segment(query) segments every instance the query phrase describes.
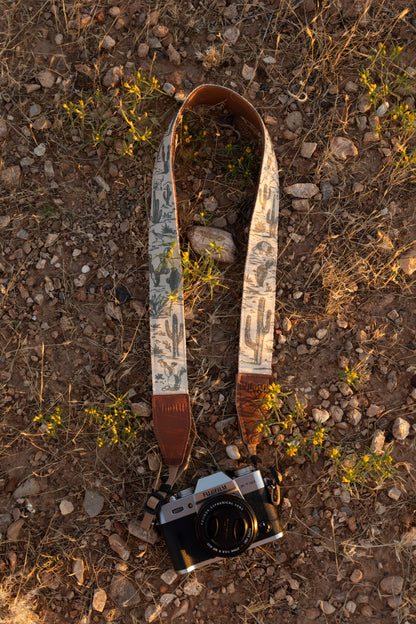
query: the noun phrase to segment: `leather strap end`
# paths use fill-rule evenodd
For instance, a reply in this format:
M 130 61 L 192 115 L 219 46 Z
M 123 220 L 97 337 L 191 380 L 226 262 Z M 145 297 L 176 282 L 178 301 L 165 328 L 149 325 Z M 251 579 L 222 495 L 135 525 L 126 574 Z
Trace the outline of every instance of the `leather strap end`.
M 168 395 L 153 395 L 153 415 L 154 429 L 161 451 L 165 463 L 169 466 L 179 466 L 185 461 L 192 420 L 190 402 L 190 398 L 188 394 L 172 394 Z
M 236 379 L 236 405 L 239 423 L 242 436 L 245 443 L 252 452 L 262 439 L 264 431 L 263 423 L 266 415 L 264 411 L 261 407 L 261 402 L 267 392 L 267 387 L 272 383 L 273 379 L 271 375 L 244 373 L 238 373 Z

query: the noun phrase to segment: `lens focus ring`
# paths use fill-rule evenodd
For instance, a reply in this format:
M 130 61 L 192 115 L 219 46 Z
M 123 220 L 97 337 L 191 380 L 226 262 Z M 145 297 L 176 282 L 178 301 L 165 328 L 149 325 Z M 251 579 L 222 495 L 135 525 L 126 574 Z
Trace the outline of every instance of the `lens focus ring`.
M 213 554 L 223 557 L 232 557 L 244 552 L 252 543 L 257 533 L 257 519 L 251 507 L 243 498 L 232 495 L 221 495 L 209 499 L 200 509 L 196 518 L 196 532 L 201 545 Z

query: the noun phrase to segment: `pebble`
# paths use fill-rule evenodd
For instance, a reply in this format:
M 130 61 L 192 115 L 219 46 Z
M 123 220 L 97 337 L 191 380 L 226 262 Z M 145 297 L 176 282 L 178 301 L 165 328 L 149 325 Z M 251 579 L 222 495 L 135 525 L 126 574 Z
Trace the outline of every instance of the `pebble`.
M 242 70 L 242 76 L 245 80 L 249 81 L 253 79 L 255 75 L 255 69 L 252 67 L 251 67 L 244 63 Z
M 86 490 L 83 503 L 83 507 L 88 516 L 93 517 L 97 516 L 101 511 L 103 507 L 104 503 L 104 497 L 100 494 L 93 490 Z
M 101 45 L 101 47 L 107 50 L 110 50 L 115 46 L 116 42 L 111 36 L 107 35 L 103 38 Z
M 179 66 L 181 63 L 181 57 L 179 53 L 174 47 L 171 43 L 170 43 L 167 49 L 169 60 L 172 64 Z
M 93 597 L 92 606 L 94 610 L 100 612 L 100 614 L 104 610 L 106 603 L 107 599 L 107 595 L 104 589 L 96 589 L 94 592 Z
M 227 263 L 231 263 L 235 261 L 236 255 L 236 248 L 231 234 L 224 230 L 212 227 L 194 226 L 188 230 L 187 235 L 193 250 L 197 253 L 211 257 L 216 260 Z M 221 251 L 217 253 L 210 250 L 210 244 L 212 242 L 221 247 Z
M 350 421 L 353 426 L 357 426 L 360 423 L 362 416 L 361 412 L 357 409 L 353 409 L 348 412 L 348 417 Z
M 301 199 L 308 199 L 314 197 L 319 191 L 317 185 L 310 183 L 297 183 L 284 188 L 284 192 L 294 197 Z
M 73 576 L 76 578 L 78 584 L 82 586 L 84 579 L 84 572 L 85 568 L 83 560 L 79 558 L 77 558 L 73 560 L 72 571 Z
M 303 142 L 301 148 L 300 153 L 303 158 L 310 159 L 314 153 L 316 149 L 317 145 L 317 143 L 313 142 Z
M 63 35 L 59 33 L 55 35 L 55 41 L 56 45 L 61 45 L 63 42 L 64 37 L 63 36 Z
M 371 444 L 371 450 L 376 453 L 382 453 L 384 448 L 385 440 L 385 436 L 384 432 L 380 430 L 376 430 L 373 436 Z
M 317 408 L 313 408 L 312 411 L 312 416 L 315 422 L 318 423 L 323 423 L 329 420 L 330 416 L 329 412 L 326 410 Z
M 24 522 L 23 518 L 20 518 L 15 521 L 8 526 L 7 531 L 7 539 L 11 542 L 19 541 L 21 534 L 24 524 Z
M 388 490 L 388 497 L 395 501 L 397 501 L 400 499 L 402 492 L 398 488 L 394 486 Z
M 53 178 L 55 173 L 54 171 L 53 164 L 51 160 L 47 159 L 44 163 L 44 167 L 45 175 L 49 178 Z
M 386 577 L 381 580 L 380 584 L 380 588 L 383 594 L 394 595 L 399 596 L 402 590 L 404 581 L 403 577 L 396 575 L 392 575 Z
M 292 324 L 289 318 L 285 317 L 282 322 L 282 327 L 283 331 L 287 332 L 291 331 L 292 328 Z
M 74 507 L 71 501 L 63 500 L 62 500 L 59 506 L 60 511 L 63 516 L 70 514 L 74 509 Z
M 276 59 L 273 56 L 267 55 L 262 58 L 263 62 L 267 65 L 273 65 L 277 63 Z
M 47 88 L 51 88 L 55 83 L 55 74 L 50 71 L 51 70 L 45 69 L 38 74 L 37 78 L 42 87 Z
M 121 79 L 123 74 L 123 70 L 121 66 L 115 66 L 106 71 L 103 80 L 103 86 L 108 87 L 115 87 L 119 83 Z
M 353 142 L 349 139 L 342 137 L 338 136 L 333 138 L 330 143 L 330 151 L 334 157 L 340 160 L 346 160 L 347 157 L 355 157 L 358 155 L 358 151 L 356 147 Z
M 236 461 L 242 458 L 239 450 L 237 446 L 235 445 L 228 445 L 226 448 L 226 453 L 229 458 Z
M 324 181 L 320 183 L 320 189 L 322 196 L 323 201 L 327 201 L 333 197 L 335 193 L 335 189 L 331 183 L 327 181 Z
M 351 575 L 350 576 L 350 581 L 355 584 L 359 583 L 362 579 L 363 578 L 363 574 L 361 570 L 359 569 L 354 569 Z
M 292 207 L 295 211 L 300 212 L 308 212 L 310 208 L 310 205 L 308 199 L 298 199 L 296 200 L 292 200 Z
M 300 111 L 291 111 L 286 117 L 285 122 L 290 131 L 295 132 L 301 129 L 303 125 L 303 121 L 302 114 Z
M 306 616 L 307 620 L 311 620 L 313 621 L 317 619 L 321 614 L 321 613 L 320 609 L 308 607 L 310 608 L 305 609 L 305 618 Z
M 380 406 L 373 404 L 371 404 L 367 409 L 366 413 L 367 417 L 371 418 L 380 415 L 384 410 L 384 406 Z
M 240 35 L 240 31 L 238 27 L 233 25 L 233 26 L 228 27 L 223 33 L 223 38 L 227 41 L 233 45 L 236 43 Z
M 42 110 L 39 104 L 35 103 L 36 104 L 32 104 L 29 109 L 29 117 L 33 118 L 34 117 L 40 114 L 41 110 Z
M 411 276 L 416 270 L 416 245 L 410 251 L 406 252 L 406 254 L 400 258 L 399 263 L 401 269 L 406 275 Z
M 319 340 L 321 340 L 327 336 L 328 332 L 329 331 L 325 328 L 320 328 L 322 329 L 318 329 L 316 333 L 316 338 Z
M 203 589 L 203 585 L 199 583 L 197 579 L 193 579 L 189 581 L 183 586 L 183 589 L 184 593 L 188 596 L 197 596 L 201 593 Z
M 147 56 L 149 52 L 149 45 L 148 45 L 145 43 L 140 43 L 138 46 L 137 51 L 138 49 L 138 57 L 142 59 L 147 57 Z
M 169 33 L 169 29 L 167 26 L 160 24 L 156 24 L 153 28 L 153 35 L 159 39 L 162 39 L 166 37 Z
M 410 426 L 409 422 L 399 416 L 394 422 L 393 427 L 393 435 L 395 439 L 401 441 L 406 439 L 409 434 L 410 430 Z
M 13 491 L 13 496 L 16 500 L 21 498 L 25 498 L 31 496 L 39 494 L 41 490 L 39 480 L 33 477 L 29 478 L 16 488 L 14 492 Z
M 12 521 L 12 517 L 10 513 L 6 512 L 4 513 L 0 513 L 0 534 L 10 525 Z
M 416 545 L 416 527 L 412 527 L 410 530 L 403 534 L 401 540 L 400 544 L 405 547 L 415 547 Z
M 81 272 L 84 274 L 88 273 L 90 270 L 90 269 L 89 265 L 83 265 L 81 269 Z
M 0 172 L 0 180 L 6 187 L 11 189 L 19 186 L 21 175 L 21 170 L 19 165 L 13 165 L 15 166 L 8 167 L 4 169 Z
M 112 579 L 110 589 L 110 596 L 119 607 L 131 607 L 142 601 L 139 593 L 135 587 L 128 579 L 121 575 L 115 575 Z
M 175 93 L 175 87 L 171 83 L 165 82 L 162 88 L 163 92 L 167 94 L 169 96 L 173 96 Z
M 389 109 L 389 103 L 388 101 L 384 101 L 376 110 L 376 116 L 380 117 L 385 115 Z
M 146 418 L 150 417 L 152 411 L 151 406 L 147 403 L 143 401 L 142 401 L 135 403 L 131 403 L 131 408 L 134 414 L 139 417 L 142 418 Z
M 8 132 L 8 128 L 7 123 L 5 119 L 0 119 L 0 138 L 4 138 L 7 136 Z
M 298 355 L 305 355 L 309 352 L 307 346 L 302 344 L 303 345 L 299 345 L 296 350 Z
M 166 593 L 162 595 L 160 599 L 160 605 L 163 607 L 165 607 L 175 600 L 177 598 L 176 594 L 168 593 Z
M 111 6 L 109 10 L 109 15 L 114 18 L 118 17 L 121 13 L 121 9 L 117 6 Z
M 347 601 L 345 608 L 347 612 L 352 614 L 355 613 L 357 606 L 355 602 L 351 600 Z
M 40 157 L 44 156 L 44 155 L 46 151 L 46 145 L 43 143 L 39 143 L 33 151 L 33 152 L 36 156 Z
M 329 615 L 333 614 L 336 610 L 336 609 L 332 604 L 327 601 L 322 601 L 321 599 L 320 604 L 320 606 L 322 611 L 325 615 Z
M 348 93 L 354 93 L 358 92 L 359 88 L 359 87 L 356 82 L 351 81 L 347 81 L 347 82 L 345 85 L 345 91 Z
M 398 383 L 397 376 L 395 371 L 391 371 L 388 373 L 387 380 L 387 389 L 389 392 L 393 392 L 396 388 Z
M 169 569 L 163 573 L 160 577 L 162 581 L 168 585 L 171 585 L 178 577 L 178 576 L 177 572 L 173 569 Z
M 129 559 L 131 551 L 128 549 L 126 544 L 122 538 L 117 534 L 115 533 L 109 536 L 109 544 L 112 550 L 118 554 L 123 561 L 127 561 Z

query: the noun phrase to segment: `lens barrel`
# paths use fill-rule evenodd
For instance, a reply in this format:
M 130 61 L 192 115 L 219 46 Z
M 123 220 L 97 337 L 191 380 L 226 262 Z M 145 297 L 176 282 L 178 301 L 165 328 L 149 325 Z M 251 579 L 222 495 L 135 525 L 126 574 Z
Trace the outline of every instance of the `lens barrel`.
M 242 498 L 237 496 L 224 494 L 210 498 L 207 502 L 202 505 L 196 517 L 196 533 L 201 545 L 214 555 L 225 557 L 231 557 L 241 554 L 251 545 L 257 534 L 257 519 L 250 505 Z

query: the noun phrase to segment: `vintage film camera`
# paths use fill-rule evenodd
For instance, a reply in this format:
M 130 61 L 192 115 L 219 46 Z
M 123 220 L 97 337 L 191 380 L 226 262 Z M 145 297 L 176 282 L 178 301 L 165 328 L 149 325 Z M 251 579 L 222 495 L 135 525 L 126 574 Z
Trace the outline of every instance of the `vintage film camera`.
M 188 488 L 171 497 L 169 501 L 161 505 L 158 515 L 159 527 L 168 548 L 174 567 L 178 573 L 184 574 L 220 560 L 226 557 L 234 557 L 251 548 L 269 543 L 282 537 L 283 533 L 277 513 L 277 507 L 273 500 L 276 486 L 270 478 L 263 479 L 260 471 L 252 467 L 246 467 L 236 471 L 233 479 L 221 471 L 199 479 L 195 488 Z

